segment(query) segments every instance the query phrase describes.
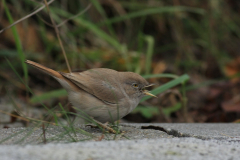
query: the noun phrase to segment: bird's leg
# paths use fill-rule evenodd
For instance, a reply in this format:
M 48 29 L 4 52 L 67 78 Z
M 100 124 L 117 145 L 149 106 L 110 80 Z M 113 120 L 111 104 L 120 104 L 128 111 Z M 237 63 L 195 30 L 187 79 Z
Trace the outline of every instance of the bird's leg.
M 104 124 L 94 119 L 93 119 L 98 125 L 107 130 L 111 133 L 112 133 L 116 134 L 117 132 L 115 130 L 108 126 L 108 122 L 104 123 Z
M 100 128 L 96 125 L 90 124 L 85 125 L 88 126 L 92 128 Z M 108 125 L 108 122 L 107 122 L 102 125 Z M 96 123 L 97 123 L 97 122 L 96 121 Z
M 93 121 L 97 124 L 111 133 L 112 133 L 116 134 L 117 132 L 112 128 L 108 126 L 108 123 L 110 122 L 102 123 L 100 122 L 91 117 Z M 94 126 L 94 125 L 89 124 L 86 126 L 89 126 L 93 128 L 98 128 L 98 126 Z

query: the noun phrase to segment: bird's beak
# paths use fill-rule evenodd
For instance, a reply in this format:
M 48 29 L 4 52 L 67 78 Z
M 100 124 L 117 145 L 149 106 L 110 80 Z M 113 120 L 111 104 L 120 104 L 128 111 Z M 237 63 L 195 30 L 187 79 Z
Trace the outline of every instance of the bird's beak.
M 146 95 L 153 96 L 151 97 L 156 97 L 156 98 L 158 97 L 152 94 L 147 90 L 144 89 L 143 93 Z M 143 87 L 146 88 L 154 85 L 156 84 L 148 84 L 150 85 Z
M 144 87 L 145 88 L 155 85 L 156 84 L 150 84 Z
M 156 98 L 158 97 L 150 93 L 146 90 L 143 92 L 145 95 L 153 96 L 151 97 L 156 97 Z

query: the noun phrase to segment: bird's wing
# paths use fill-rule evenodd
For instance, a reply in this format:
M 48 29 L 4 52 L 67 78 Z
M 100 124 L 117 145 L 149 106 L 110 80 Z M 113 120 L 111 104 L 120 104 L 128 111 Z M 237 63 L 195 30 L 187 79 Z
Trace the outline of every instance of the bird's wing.
M 106 102 L 106 103 L 110 103 L 117 104 L 119 100 L 123 98 L 124 97 L 124 93 L 121 89 L 120 82 L 119 77 L 120 79 L 118 72 L 110 69 L 99 68 L 97 69 L 93 69 L 82 72 L 68 73 L 61 73 L 62 75 L 71 81 L 79 87 L 89 93 Z

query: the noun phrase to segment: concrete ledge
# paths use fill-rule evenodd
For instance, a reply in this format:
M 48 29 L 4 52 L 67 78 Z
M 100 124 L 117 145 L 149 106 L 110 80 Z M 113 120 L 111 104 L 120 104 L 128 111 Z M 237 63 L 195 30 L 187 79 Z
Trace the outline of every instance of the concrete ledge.
M 103 136 L 99 129 L 92 129 L 88 127 L 79 126 L 97 137 L 82 142 L 68 143 L 69 136 L 67 136 L 58 142 L 56 140 L 52 141 L 48 141 L 48 144 L 38 144 L 42 142 L 42 133 L 40 129 L 35 130 L 22 141 L 23 145 L 22 146 L 13 144 L 23 139 L 21 138 L 32 129 L 23 128 L 3 129 L 0 130 L 0 141 L 12 134 L 22 131 L 21 133 L 9 139 L 2 144 L 6 145 L 0 145 L 0 160 L 34 159 L 38 160 L 49 159 L 55 160 L 70 159 L 72 160 L 77 159 L 122 159 L 126 160 L 135 159 L 212 159 L 239 159 L 240 155 L 240 124 L 121 124 L 123 130 L 126 130 L 126 135 L 130 140 L 120 135 L 114 138 L 114 135 L 110 134 Z M 64 132 L 64 129 L 57 127 L 47 129 L 46 134 L 49 139 Z M 79 140 L 83 140 L 84 136 L 78 132 L 74 137 Z

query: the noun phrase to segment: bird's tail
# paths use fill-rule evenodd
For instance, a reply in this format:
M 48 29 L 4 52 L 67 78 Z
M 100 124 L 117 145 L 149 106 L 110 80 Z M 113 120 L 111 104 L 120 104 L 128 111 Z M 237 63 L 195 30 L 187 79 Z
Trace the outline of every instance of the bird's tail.
M 63 79 L 63 76 L 58 72 L 44 66 L 35 62 L 28 60 L 26 60 L 25 63 L 29 64 L 43 72 L 55 78 Z

